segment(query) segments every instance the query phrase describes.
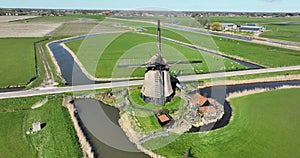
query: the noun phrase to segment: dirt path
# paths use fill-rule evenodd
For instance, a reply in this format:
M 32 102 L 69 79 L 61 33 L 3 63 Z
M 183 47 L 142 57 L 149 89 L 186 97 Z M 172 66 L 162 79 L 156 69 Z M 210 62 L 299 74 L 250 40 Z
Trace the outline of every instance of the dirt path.
M 43 42 L 39 42 L 38 44 L 37 42 L 37 48 L 40 55 L 41 60 L 45 71 L 45 75 L 43 81 L 40 86 L 41 87 L 52 87 L 57 85 L 57 82 L 56 84 L 52 69 L 48 62 L 46 55 L 42 47 L 43 46 Z

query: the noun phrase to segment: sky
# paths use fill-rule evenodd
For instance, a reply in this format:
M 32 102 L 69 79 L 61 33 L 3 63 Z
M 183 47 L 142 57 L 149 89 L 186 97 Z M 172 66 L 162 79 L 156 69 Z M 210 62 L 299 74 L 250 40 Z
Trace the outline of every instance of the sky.
M 0 8 L 37 8 L 60 9 L 97 9 L 104 10 L 102 9 L 117 10 L 163 10 L 186 11 L 221 11 L 244 12 L 300 12 L 300 0 L 0 0 Z

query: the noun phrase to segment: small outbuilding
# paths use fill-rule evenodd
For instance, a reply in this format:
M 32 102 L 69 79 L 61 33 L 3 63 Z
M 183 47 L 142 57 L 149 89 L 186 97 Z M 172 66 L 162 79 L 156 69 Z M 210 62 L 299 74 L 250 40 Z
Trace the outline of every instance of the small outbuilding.
M 159 122 L 159 123 L 162 127 L 166 127 L 166 128 L 171 125 L 174 120 L 172 120 L 171 116 L 170 116 L 167 114 L 164 114 L 157 116 L 157 118 Z
M 171 120 L 168 116 L 169 115 L 164 114 L 159 116 L 158 115 L 158 119 L 160 123 L 165 123 Z
M 35 123 L 32 124 L 33 129 L 32 130 L 33 132 L 37 132 L 41 130 L 41 123 L 39 122 Z

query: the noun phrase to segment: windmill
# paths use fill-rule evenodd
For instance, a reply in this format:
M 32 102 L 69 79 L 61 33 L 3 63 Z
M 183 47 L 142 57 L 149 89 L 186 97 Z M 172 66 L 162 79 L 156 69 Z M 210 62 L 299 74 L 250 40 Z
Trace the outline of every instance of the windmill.
M 158 42 L 158 53 L 155 55 L 151 57 L 149 61 L 143 64 L 139 65 L 121 65 L 117 67 L 120 68 L 131 68 L 146 67 L 146 69 L 143 86 L 141 90 L 141 94 L 144 101 L 152 104 L 159 105 L 163 105 L 167 102 L 171 101 L 172 98 L 174 94 L 174 91 L 172 87 L 171 82 L 169 70 L 169 65 L 174 64 L 185 64 L 198 63 L 202 63 L 202 61 L 184 61 L 170 62 L 168 63 L 165 58 L 162 57 L 161 50 L 161 33 L 160 22 L 158 19 L 158 31 L 157 29 L 158 34 L 157 38 Z

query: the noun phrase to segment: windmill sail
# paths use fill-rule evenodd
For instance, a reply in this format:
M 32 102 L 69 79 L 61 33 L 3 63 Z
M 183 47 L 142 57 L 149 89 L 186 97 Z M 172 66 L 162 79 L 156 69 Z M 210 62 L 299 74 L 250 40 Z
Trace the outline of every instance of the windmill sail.
M 122 65 L 120 65 L 116 66 L 119 68 L 133 68 L 155 66 L 155 64 L 169 65 L 176 64 L 190 64 L 201 63 L 203 62 L 199 60 L 197 61 L 179 61 L 167 63 L 163 58 L 162 55 L 161 40 L 162 42 L 161 33 L 161 25 L 160 20 L 158 20 L 157 35 L 157 41 L 158 41 L 157 45 L 158 49 L 157 56 L 153 62 L 154 58 L 151 58 L 147 63 L 141 64 Z
M 166 60 L 162 57 L 161 46 L 161 38 L 160 21 L 158 21 L 157 37 L 158 43 L 158 48 L 157 55 L 155 55 L 147 62 L 146 67 L 147 69 L 145 74 L 144 83 L 142 89 L 142 97 L 144 101 L 158 105 L 164 105 L 166 101 L 170 101 L 172 97 L 173 91 L 171 84 L 169 71 L 169 67 Z

